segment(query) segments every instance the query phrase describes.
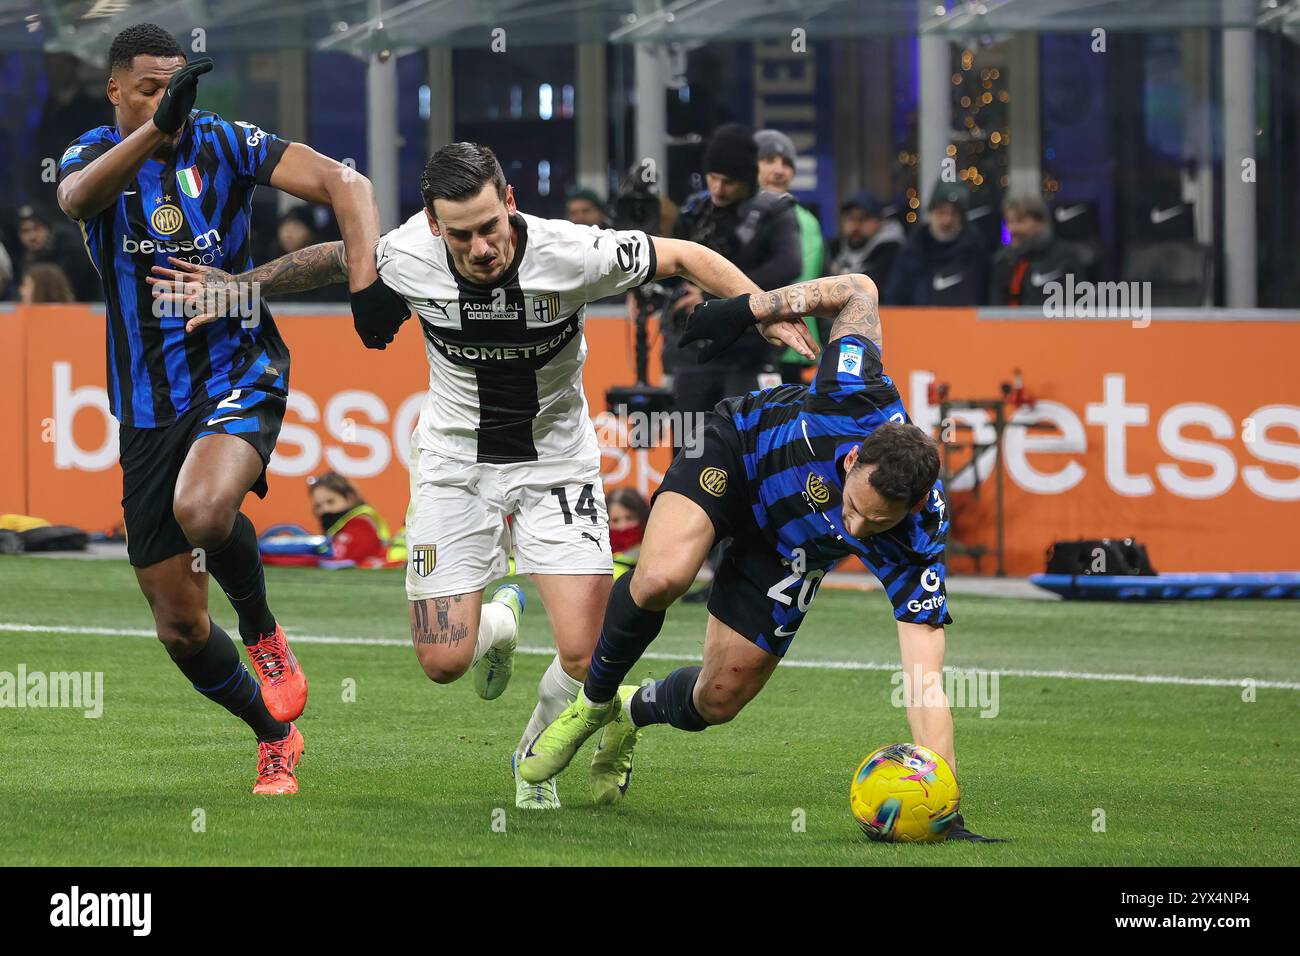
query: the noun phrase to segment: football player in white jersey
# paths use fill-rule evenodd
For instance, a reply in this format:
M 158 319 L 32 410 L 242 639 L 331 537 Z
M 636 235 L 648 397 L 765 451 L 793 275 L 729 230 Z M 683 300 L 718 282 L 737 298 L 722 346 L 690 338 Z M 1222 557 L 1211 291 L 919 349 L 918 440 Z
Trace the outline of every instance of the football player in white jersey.
M 411 445 L 407 589 L 412 640 L 427 677 L 444 685 L 472 670 L 477 692 L 484 700 L 500 696 L 510 679 L 525 595 L 515 584 L 502 585 L 483 603 L 486 586 L 506 575 L 512 549 L 517 573 L 530 575 L 548 612 L 557 652 L 538 685 L 538 704 L 511 759 L 577 697 L 595 646 L 613 579 L 598 443 L 582 388 L 582 368 L 587 352 L 583 329 L 586 303 L 668 276 L 682 276 L 715 296 L 730 297 L 760 291 L 740 270 L 718 254 L 695 243 L 521 215 L 494 153 L 479 144 L 453 143 L 436 151 L 420 179 L 424 209 L 381 238 L 376 251 L 379 278 L 393 292 L 388 326 L 357 328 L 368 347 L 383 348 L 412 310 L 419 316 L 430 366 L 429 389 Z M 263 295 L 306 289 L 348 279 L 341 242 L 304 248 L 233 279 L 258 282 Z M 814 358 L 815 346 L 803 322 L 779 319 L 760 328 L 764 337 Z M 515 774 L 517 807 L 556 808 L 560 804 L 554 779 L 530 786 Z M 188 291 L 231 278 L 180 263 L 175 279 L 189 278 Z M 733 327 L 718 328 L 717 341 L 735 340 L 753 321 L 747 318 Z

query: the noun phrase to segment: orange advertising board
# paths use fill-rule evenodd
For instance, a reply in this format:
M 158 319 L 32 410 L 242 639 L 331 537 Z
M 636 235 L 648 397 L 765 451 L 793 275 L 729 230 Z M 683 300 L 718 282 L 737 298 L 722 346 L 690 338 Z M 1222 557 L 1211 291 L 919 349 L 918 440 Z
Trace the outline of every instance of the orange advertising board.
M 1300 569 L 1300 380 L 1292 367 L 1300 349 L 1300 322 L 1156 319 L 1145 329 L 1123 322 L 980 318 L 975 310 L 886 310 L 885 363 L 915 422 L 941 433 L 992 445 L 995 438 L 987 411 L 954 412 L 946 430 L 926 393 L 931 382 L 949 384 L 951 398 L 994 398 L 1018 368 L 1036 404 L 1008 412 L 1012 423 L 1002 437 L 1007 570 L 1015 575 L 1041 570 L 1046 545 L 1063 538 L 1132 535 L 1144 542 L 1161 571 Z M 271 470 L 268 500 L 249 499 L 246 511 L 259 526 L 287 521 L 312 526 L 305 477 L 330 468 L 348 476 L 392 524 L 400 526 L 407 500 L 406 455 L 429 373 L 418 329 L 406 328 L 387 352 L 366 351 L 356 340 L 349 314 L 280 314 L 276 319 L 293 353 L 289 407 Z M 100 531 L 121 521 L 115 424 L 106 412 L 103 310 L 85 306 L 39 306 L 0 313 L 0 449 L 0 511 L 17 511 Z M 603 411 L 606 388 L 633 381 L 629 325 L 619 317 L 591 315 L 585 330 L 590 351 L 584 384 L 593 415 Z M 981 480 L 976 496 L 970 467 L 949 490 L 956 538 L 966 543 L 993 544 L 993 470 L 998 456 L 990 450 L 978 464 Z M 653 489 L 671 457 L 665 448 L 640 451 L 608 446 L 604 465 L 608 482 Z M 954 559 L 953 570 L 970 571 L 970 562 Z

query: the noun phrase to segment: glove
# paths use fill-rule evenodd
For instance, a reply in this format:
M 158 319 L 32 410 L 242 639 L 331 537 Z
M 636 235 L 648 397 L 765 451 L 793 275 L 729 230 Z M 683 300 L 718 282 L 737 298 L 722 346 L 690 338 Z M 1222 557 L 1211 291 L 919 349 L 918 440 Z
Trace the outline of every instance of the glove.
M 371 285 L 359 291 L 350 293 L 350 303 L 354 318 L 354 327 L 366 348 L 384 350 L 393 340 L 402 323 L 410 316 L 410 310 L 405 299 L 377 278 Z
M 758 320 L 749 307 L 749 294 L 725 299 L 708 300 L 696 307 L 686 321 L 686 328 L 679 340 L 679 345 L 684 346 L 696 341 L 708 342 L 700 351 L 697 361 L 701 365 L 715 358 L 739 339 L 747 329 L 755 325 Z
M 171 76 L 168 86 L 154 115 L 153 122 L 158 129 L 168 135 L 176 133 L 183 125 L 194 105 L 197 92 L 198 77 L 213 70 L 213 61 L 207 57 L 201 57 L 187 64 Z

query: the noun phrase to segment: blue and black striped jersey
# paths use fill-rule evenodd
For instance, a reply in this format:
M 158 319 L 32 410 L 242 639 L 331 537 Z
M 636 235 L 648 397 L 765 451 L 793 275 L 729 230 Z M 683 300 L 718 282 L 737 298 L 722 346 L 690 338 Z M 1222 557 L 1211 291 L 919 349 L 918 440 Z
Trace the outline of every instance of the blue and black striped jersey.
M 107 386 L 111 409 L 121 423 L 140 428 L 166 427 L 192 406 L 238 388 L 287 391 L 290 355 L 264 303 L 254 302 L 242 318 L 209 323 L 188 336 L 185 332 L 186 316 L 170 303 L 156 302 L 146 281 L 154 264 L 168 266 L 169 255 L 236 273 L 251 269 L 250 232 L 251 195 L 258 184 L 267 184 L 288 143 L 248 123 L 232 123 L 211 112 L 192 111 L 175 152 L 168 161 L 148 158 L 135 179 L 113 204 L 80 224 L 88 253 L 101 277 L 105 291 L 107 344 Z M 85 166 L 122 140 L 116 126 L 101 126 L 84 134 L 67 147 L 59 163 L 59 179 Z
M 881 580 L 893 603 L 897 620 L 940 625 L 950 621 L 946 611 L 944 549 L 949 523 L 942 485 L 937 481 L 924 506 L 887 532 L 859 540 L 847 534 L 842 523 L 843 458 L 884 422 L 910 422 L 896 386 L 884 372 L 878 347 L 865 338 L 850 334 L 836 339 L 825 348 L 813 385 L 783 385 L 726 400 L 721 404 L 739 434 L 751 506 L 759 528 L 784 559 L 797 561 L 801 552 L 808 568 L 830 568 L 837 560 L 855 554 Z

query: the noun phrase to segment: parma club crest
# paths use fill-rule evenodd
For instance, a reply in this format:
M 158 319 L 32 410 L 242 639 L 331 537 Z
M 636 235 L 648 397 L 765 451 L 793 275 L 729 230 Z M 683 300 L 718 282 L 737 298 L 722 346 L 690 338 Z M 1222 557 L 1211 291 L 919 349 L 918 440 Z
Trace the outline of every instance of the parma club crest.
M 436 565 L 436 545 L 418 545 L 410 548 L 409 559 L 411 569 L 420 577 L 425 577 L 433 571 Z
M 532 301 L 532 313 L 535 320 L 541 323 L 550 323 L 556 321 L 560 316 L 560 298 L 558 294 L 552 293 L 547 295 L 533 296 Z

